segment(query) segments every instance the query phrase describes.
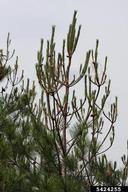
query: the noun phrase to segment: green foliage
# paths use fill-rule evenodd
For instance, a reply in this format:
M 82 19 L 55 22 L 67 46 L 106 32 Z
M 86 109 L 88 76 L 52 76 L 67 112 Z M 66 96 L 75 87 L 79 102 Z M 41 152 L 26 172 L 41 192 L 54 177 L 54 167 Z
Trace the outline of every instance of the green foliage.
M 54 40 L 55 34 L 55 28 L 53 25 L 51 38 L 47 42 L 46 53 L 43 52 L 44 41 L 42 38 L 40 48 L 37 54 L 36 72 L 41 91 L 41 95 L 38 102 L 36 98 L 36 86 L 33 81 L 32 85 L 29 79 L 25 81 L 23 71 L 19 77 L 18 72 L 18 59 L 17 57 L 14 66 L 7 65 L 15 52 L 10 53 L 9 48 L 11 42 L 8 34 L 7 40 L 7 46 L 6 50 L 0 50 L 0 82 L 1 86 L 0 97 L 0 192 L 12 192 L 16 191 L 21 192 L 57 192 L 68 192 L 89 191 L 90 185 L 126 185 L 128 174 L 128 157 L 125 155 L 122 156 L 123 168 L 118 170 L 116 162 L 112 163 L 106 157 L 105 152 L 110 149 L 113 143 L 115 135 L 115 124 L 117 117 L 117 99 L 110 105 L 110 109 L 106 109 L 106 103 L 110 93 L 110 85 L 111 81 L 107 79 L 106 69 L 107 67 L 107 57 L 105 57 L 103 72 L 99 71 L 99 62 L 98 53 L 99 41 L 97 40 L 95 49 L 87 51 L 85 58 L 84 64 L 80 66 L 78 77 L 69 75 L 72 67 L 72 60 L 76 49 L 80 35 L 81 26 L 77 27 L 76 11 L 75 10 L 72 22 L 70 25 L 66 40 L 63 40 L 62 50 L 56 54 L 56 45 Z M 75 90 L 75 86 L 82 78 L 84 81 L 84 93 L 83 97 L 79 102 Z

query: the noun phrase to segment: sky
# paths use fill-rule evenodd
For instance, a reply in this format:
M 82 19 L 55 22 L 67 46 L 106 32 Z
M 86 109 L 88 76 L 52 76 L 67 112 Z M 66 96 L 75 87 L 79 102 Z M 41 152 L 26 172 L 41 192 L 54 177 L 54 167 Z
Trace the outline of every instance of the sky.
M 83 61 L 87 50 L 95 48 L 96 39 L 99 39 L 100 45 L 99 54 L 100 52 L 101 62 L 107 54 L 108 58 L 108 76 L 112 81 L 110 102 L 114 100 L 114 96 L 118 96 L 119 102 L 118 110 L 119 112 L 118 118 L 115 129 L 116 135 L 114 144 L 111 150 L 109 150 L 108 155 L 112 160 L 117 160 L 120 164 L 120 156 L 126 152 L 126 142 L 128 138 L 128 126 L 127 122 L 128 114 L 128 89 L 127 85 L 128 79 L 128 29 L 128 0 L 20 0 L 22 1 L 14 0 L 0 0 L 0 49 L 5 46 L 6 39 L 8 32 L 10 32 L 12 43 L 12 48 L 16 48 L 16 53 L 19 57 L 19 62 L 20 68 L 25 70 L 25 75 L 35 80 L 35 72 L 34 67 L 35 67 L 37 51 L 40 47 L 40 38 L 49 39 L 51 32 L 51 26 L 56 24 L 56 32 L 57 50 L 61 47 L 63 38 L 66 38 L 68 27 L 71 22 L 74 10 L 78 11 L 77 17 L 78 19 L 78 24 L 82 24 L 82 29 L 77 51 L 78 51 L 76 61 L 79 65 Z M 77 69 L 77 65 L 75 65 L 75 72 Z

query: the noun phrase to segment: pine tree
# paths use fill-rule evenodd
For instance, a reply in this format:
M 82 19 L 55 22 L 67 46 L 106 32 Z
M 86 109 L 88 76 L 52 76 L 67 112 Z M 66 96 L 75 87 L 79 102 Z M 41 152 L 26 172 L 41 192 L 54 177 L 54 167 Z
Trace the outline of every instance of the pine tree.
M 36 96 L 36 86 L 34 82 L 30 85 L 30 80 L 25 80 L 23 71 L 18 77 L 18 59 L 17 57 L 14 66 L 9 65 L 11 59 L 14 55 L 14 51 L 10 54 L 9 47 L 11 42 L 8 34 L 6 51 L 0 49 L 0 82 L 1 86 L 0 99 L 0 192 L 12 192 L 16 191 L 21 192 L 43 192 L 67 192 L 90 191 L 90 185 L 114 185 L 112 186 L 126 185 L 127 180 L 128 158 L 125 154 L 122 157 L 123 166 L 121 170 L 117 168 L 117 163 L 108 160 L 105 152 L 110 149 L 114 141 L 115 135 L 115 124 L 117 117 L 117 97 L 107 110 L 106 107 L 107 101 L 111 92 L 110 87 L 111 82 L 107 77 L 106 71 L 107 67 L 107 57 L 105 57 L 103 72 L 100 69 L 98 48 L 100 43 L 96 39 L 96 49 L 87 51 L 85 58 L 84 64 L 79 66 L 79 74 L 77 77 L 70 74 L 73 66 L 73 61 L 80 35 L 81 26 L 77 27 L 77 20 L 76 16 L 77 12 L 75 10 L 72 22 L 70 25 L 66 40 L 63 40 L 62 50 L 58 53 L 56 52 L 55 35 L 55 28 L 53 25 L 51 38 L 47 42 L 46 53 L 43 52 L 44 40 L 41 40 L 41 45 L 37 55 L 36 71 L 38 80 L 40 87 L 41 95 L 38 103 Z M 84 94 L 82 99 L 78 100 L 77 93 L 74 86 L 84 79 Z

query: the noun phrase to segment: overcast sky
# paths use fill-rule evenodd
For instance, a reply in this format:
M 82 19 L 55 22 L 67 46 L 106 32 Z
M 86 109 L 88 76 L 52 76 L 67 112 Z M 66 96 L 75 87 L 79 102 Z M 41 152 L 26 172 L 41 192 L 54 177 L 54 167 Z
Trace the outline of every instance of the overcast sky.
M 34 66 L 36 62 L 36 54 L 39 47 L 41 38 L 48 39 L 51 33 L 51 26 L 56 24 L 56 31 L 57 49 L 61 46 L 62 39 L 66 37 L 68 26 L 72 19 L 73 11 L 78 9 L 78 23 L 82 25 L 82 29 L 78 49 L 77 61 L 82 62 L 84 58 L 86 51 L 95 47 L 95 40 L 100 39 L 100 51 L 101 61 L 107 54 L 108 58 L 108 75 L 112 82 L 112 95 L 110 100 L 113 100 L 115 94 L 119 99 L 119 113 L 118 122 L 116 128 L 116 136 L 115 143 L 109 154 L 112 160 L 119 160 L 121 155 L 126 151 L 126 141 L 128 138 L 128 88 L 127 84 L 128 80 L 128 0 L 45 0 L 0 0 L 0 48 L 2 48 L 5 44 L 7 33 L 10 32 L 12 40 L 12 47 L 16 49 L 16 55 L 18 55 L 21 67 L 25 69 L 25 75 L 34 80 L 35 76 Z

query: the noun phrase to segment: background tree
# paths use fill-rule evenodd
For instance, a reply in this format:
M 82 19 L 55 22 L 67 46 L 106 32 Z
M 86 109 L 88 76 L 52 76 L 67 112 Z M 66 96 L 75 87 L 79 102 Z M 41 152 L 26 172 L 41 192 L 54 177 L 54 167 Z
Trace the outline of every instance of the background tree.
M 86 54 L 84 64 L 79 66 L 79 76 L 72 76 L 71 72 L 73 65 L 73 59 L 80 35 L 81 25 L 77 31 L 76 20 L 76 16 L 77 12 L 75 10 L 72 22 L 70 25 L 66 40 L 63 40 L 62 50 L 58 53 L 56 51 L 56 45 L 54 40 L 55 32 L 55 28 L 53 25 L 51 38 L 47 41 L 46 54 L 43 50 L 44 41 L 41 39 L 41 45 L 37 55 L 37 60 L 36 69 L 38 81 L 41 89 L 41 95 L 39 102 L 35 100 L 36 96 L 35 83 L 30 86 L 30 80 L 24 81 L 23 72 L 18 78 L 18 59 L 17 57 L 13 68 L 8 64 L 14 53 L 10 55 L 9 48 L 11 42 L 9 36 L 7 39 L 7 48 L 5 52 L 1 49 L 0 60 L 1 69 L 0 74 L 1 91 L 0 96 L 0 191 L 4 192 L 25 191 L 39 191 L 52 192 L 59 191 L 66 192 L 89 191 L 91 185 L 126 185 L 127 177 L 127 171 L 128 159 L 126 155 L 122 155 L 123 168 L 119 170 L 115 162 L 108 161 L 105 152 L 110 149 L 113 143 L 115 135 L 115 131 L 114 127 L 117 117 L 117 97 L 107 110 L 106 105 L 110 92 L 110 87 L 111 81 L 107 79 L 106 69 L 107 67 L 107 57 L 105 57 L 103 71 L 99 70 L 98 49 L 99 42 L 97 39 L 95 50 L 89 50 Z M 84 95 L 79 101 L 74 86 L 84 79 Z

